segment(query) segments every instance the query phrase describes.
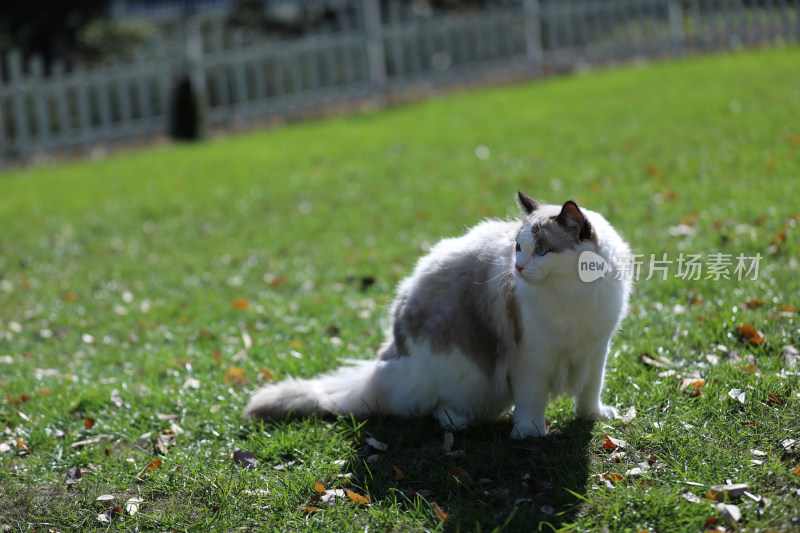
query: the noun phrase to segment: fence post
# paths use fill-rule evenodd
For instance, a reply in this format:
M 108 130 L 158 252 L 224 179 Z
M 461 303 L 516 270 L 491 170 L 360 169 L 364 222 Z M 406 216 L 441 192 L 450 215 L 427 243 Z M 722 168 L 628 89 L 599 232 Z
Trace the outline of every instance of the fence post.
M 14 132 L 17 150 L 21 159 L 24 164 L 29 164 L 31 155 L 30 132 L 28 121 L 28 113 L 22 68 L 22 56 L 19 50 L 14 49 L 7 56 L 8 61 L 13 112 Z
M 387 83 L 388 79 L 387 75 L 381 18 L 379 0 L 362 0 L 362 8 L 366 41 L 367 62 L 369 78 L 372 85 L 374 93 L 381 98 L 383 98 L 387 89 Z
M 683 55 L 683 51 L 685 38 L 683 27 L 683 19 L 681 3 L 677 1 L 670 1 L 668 5 L 668 11 L 670 38 L 672 50 L 674 55 L 679 56 Z
M 37 56 L 31 59 L 29 65 L 31 74 L 36 80 L 33 89 L 33 103 L 35 115 L 35 119 L 39 148 L 45 155 L 49 155 L 50 143 L 50 128 L 48 119 L 46 82 L 42 58 Z
M 542 75 L 543 58 L 543 52 L 541 34 L 541 28 L 540 5 L 539 0 L 524 0 L 523 6 L 524 16 L 524 22 L 526 45 L 526 57 L 530 72 L 534 77 L 538 77 Z

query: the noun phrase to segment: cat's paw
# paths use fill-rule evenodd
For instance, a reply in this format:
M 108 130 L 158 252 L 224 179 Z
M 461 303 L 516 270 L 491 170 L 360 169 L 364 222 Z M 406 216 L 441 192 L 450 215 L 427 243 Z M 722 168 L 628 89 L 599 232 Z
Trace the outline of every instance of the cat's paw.
M 544 425 L 540 426 L 530 423 L 525 424 L 519 423 L 515 423 L 510 437 L 515 440 L 522 440 L 531 437 L 542 437 L 547 435 L 547 430 Z
M 581 413 L 582 417 L 592 421 L 607 420 L 614 420 L 615 418 L 619 418 L 619 413 L 617 409 L 611 406 L 601 404 L 590 412 L 585 414 Z

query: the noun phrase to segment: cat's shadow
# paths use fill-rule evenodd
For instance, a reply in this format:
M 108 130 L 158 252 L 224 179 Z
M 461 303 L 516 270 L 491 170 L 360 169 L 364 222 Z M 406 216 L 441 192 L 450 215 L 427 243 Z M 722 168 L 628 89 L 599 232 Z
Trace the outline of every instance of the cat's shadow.
M 434 517 L 442 518 L 433 503 L 447 516 L 443 524 L 445 530 L 482 530 L 521 531 L 534 530 L 548 522 L 555 530 L 571 522 L 578 511 L 589 482 L 590 443 L 592 438 L 592 423 L 574 418 L 559 426 L 546 437 L 516 442 L 510 438 L 511 422 L 501 422 L 482 425 L 462 431 L 453 432 L 453 442 L 449 453 L 444 449 L 445 431 L 432 419 L 383 418 L 368 420 L 361 430 L 362 437 L 370 436 L 388 447 L 384 452 L 367 445 L 362 447 L 360 459 L 349 466 L 354 478 L 365 484 L 374 500 L 397 501 L 399 507 L 424 513 L 427 508 Z

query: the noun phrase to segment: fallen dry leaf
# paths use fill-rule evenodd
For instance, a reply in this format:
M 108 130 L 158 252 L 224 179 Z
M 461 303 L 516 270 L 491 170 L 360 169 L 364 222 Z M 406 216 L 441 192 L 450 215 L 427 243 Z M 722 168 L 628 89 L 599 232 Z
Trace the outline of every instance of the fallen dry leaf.
M 699 393 L 699 389 L 704 388 L 706 384 L 706 380 L 693 377 L 682 378 L 679 384 L 679 389 L 682 390 L 688 389 L 689 387 L 693 387 L 694 391 Z
M 464 484 L 472 484 L 472 479 L 468 472 L 462 468 L 458 466 L 453 466 L 448 470 L 451 481 L 458 481 Z
M 352 501 L 358 505 L 367 505 L 371 503 L 370 498 L 367 496 L 361 495 L 352 491 L 345 489 L 345 493 Z
M 112 495 L 108 494 L 104 494 L 99 496 L 96 498 L 96 501 L 111 501 L 115 499 L 116 498 Z
M 702 503 L 703 500 L 699 497 L 693 493 L 687 491 L 682 494 L 682 497 L 686 500 L 691 503 Z
M 326 493 L 326 489 L 321 481 L 316 481 L 314 486 L 314 490 L 319 493 L 324 494 Z
M 721 503 L 717 503 L 717 511 L 720 513 L 720 517 L 725 524 L 729 527 L 734 528 L 738 527 L 738 523 L 741 519 L 741 510 L 735 505 Z
M 96 424 L 96 420 L 93 418 L 88 416 L 84 418 L 84 424 L 86 430 L 90 429 Z
M 648 353 L 644 353 L 639 355 L 639 360 L 643 363 L 647 365 L 666 369 L 671 368 L 675 368 L 676 364 L 671 360 L 661 355 L 652 356 Z
M 452 446 L 454 441 L 454 437 L 453 432 L 445 431 L 444 435 L 443 448 L 444 453 L 446 454 L 451 452 Z
M 233 457 L 234 463 L 245 469 L 255 469 L 258 464 L 258 459 L 253 453 L 246 450 L 238 450 L 233 453 Z
M 402 481 L 406 479 L 406 477 L 402 470 L 396 466 L 392 465 L 393 468 L 395 472 L 395 481 Z
M 612 473 L 608 473 L 597 474 L 596 477 L 597 481 L 604 485 L 608 488 L 613 489 L 619 483 L 627 484 L 626 480 L 620 474 Z
M 237 385 L 243 385 L 248 383 L 249 381 L 245 376 L 246 370 L 242 368 L 231 366 L 229 366 L 223 378 L 224 383 L 231 383 Z
M 109 523 L 116 518 L 122 514 L 122 509 L 120 506 L 116 506 L 110 508 L 104 512 L 99 514 L 96 518 L 99 521 L 105 523 Z
M 709 493 L 713 495 L 712 500 L 722 501 L 725 497 L 730 498 L 738 498 L 749 488 L 747 484 L 732 484 L 730 485 L 723 485 L 713 486 L 709 489 Z
M 156 459 L 147 463 L 147 465 L 138 473 L 136 477 L 138 481 L 142 481 L 145 474 L 149 472 L 162 466 L 164 462 L 160 459 Z
M 79 483 L 82 477 L 82 469 L 79 467 L 74 467 L 66 472 L 66 484 L 70 485 Z
M 233 301 L 233 309 L 243 311 L 248 309 L 249 308 L 249 304 L 248 300 L 243 298 L 240 298 Z
M 309 514 L 309 513 L 322 511 L 322 509 L 317 507 L 308 507 L 302 509 L 302 513 L 305 515 Z
M 744 405 L 746 398 L 746 392 L 740 389 L 732 389 L 728 392 L 728 396 L 738 401 Z
M 113 439 L 115 437 L 110 434 L 101 434 L 89 439 L 75 442 L 70 445 L 74 448 L 79 448 L 91 444 L 95 444 L 100 442 L 103 440 Z
M 751 344 L 758 345 L 762 344 L 765 340 L 765 336 L 761 332 L 751 325 L 747 324 L 743 324 L 737 327 L 738 332 L 742 338 Z
M 631 406 L 626 412 L 626 413 L 620 416 L 620 420 L 624 423 L 628 423 L 630 422 L 636 417 L 637 413 L 635 406 Z
M 441 520 L 448 520 L 449 516 L 434 502 L 433 504 L 432 502 L 432 507 L 437 517 Z
M 613 438 L 604 433 L 603 437 L 604 441 L 602 445 L 602 448 L 607 451 L 614 451 L 620 448 L 624 448 L 627 444 L 626 440 Z
M 368 445 L 377 451 L 382 453 L 388 451 L 388 445 L 379 441 L 372 437 L 368 437 L 365 442 Z
M 135 497 L 127 500 L 125 504 L 125 510 L 131 517 L 138 513 L 140 505 L 145 501 Z
M 782 395 L 770 393 L 768 395 L 767 404 L 772 406 L 777 405 L 781 405 L 785 403 L 785 400 Z

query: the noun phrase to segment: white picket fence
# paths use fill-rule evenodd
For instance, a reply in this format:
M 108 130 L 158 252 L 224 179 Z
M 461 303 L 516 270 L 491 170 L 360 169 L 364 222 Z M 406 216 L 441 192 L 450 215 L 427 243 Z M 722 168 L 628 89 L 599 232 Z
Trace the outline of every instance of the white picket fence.
M 198 24 L 188 24 L 184 42 L 163 44 L 156 53 L 138 55 L 132 62 L 68 71 L 56 64 L 47 75 L 38 57 L 24 64 L 18 52 L 7 53 L 0 79 L 0 167 L 42 161 L 65 155 L 84 155 L 121 146 L 150 142 L 167 136 L 172 91 L 180 75 L 189 74 L 204 103 L 206 124 L 213 130 L 235 128 L 316 114 L 369 101 L 379 105 L 416 94 L 459 84 L 529 78 L 567 71 L 579 65 L 596 65 L 639 58 L 666 58 L 717 50 L 795 42 L 800 38 L 800 0 L 694 0 L 618 0 L 608 1 L 504 0 L 482 10 L 442 16 L 411 16 L 377 0 L 357 0 L 359 25 L 351 31 L 307 36 L 298 39 L 234 45 L 226 41 L 222 24 L 214 25 L 210 34 L 201 37 Z

